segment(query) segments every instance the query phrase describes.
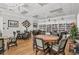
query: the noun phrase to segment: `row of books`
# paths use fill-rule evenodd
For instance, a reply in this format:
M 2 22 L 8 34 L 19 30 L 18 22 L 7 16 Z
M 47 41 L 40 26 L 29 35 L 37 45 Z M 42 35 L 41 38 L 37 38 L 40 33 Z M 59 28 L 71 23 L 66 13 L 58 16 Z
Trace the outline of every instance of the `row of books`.
M 39 29 L 45 31 L 49 32 L 50 31 L 60 31 L 58 32 L 64 31 L 68 31 L 69 32 L 71 28 L 71 24 L 69 23 L 66 23 L 62 24 L 50 24 L 46 25 L 48 24 L 43 24 L 39 25 Z

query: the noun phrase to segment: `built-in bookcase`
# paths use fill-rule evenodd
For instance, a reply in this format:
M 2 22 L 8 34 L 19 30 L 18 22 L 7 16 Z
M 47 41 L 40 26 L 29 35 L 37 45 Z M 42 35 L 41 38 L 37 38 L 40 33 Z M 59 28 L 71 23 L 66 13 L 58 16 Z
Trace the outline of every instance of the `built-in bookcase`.
M 38 22 L 38 29 L 40 29 L 41 30 L 54 32 L 53 31 L 62 32 L 62 31 L 67 31 L 70 32 L 71 29 L 71 23 L 73 23 L 73 22 L 76 23 L 78 25 L 76 22 L 78 22 L 78 21 L 76 21 L 76 15 L 64 15 L 64 16 L 59 16 L 59 17 L 50 18 L 50 19 L 48 18 L 47 19 L 42 19 L 42 20 L 40 19 L 40 21 Z M 45 25 L 45 26 L 42 26 L 42 25 Z M 77 26 L 79 28 L 79 26 Z M 43 20 L 43 21 L 42 21 Z M 40 26 L 41 25 L 41 26 Z
M 71 28 L 71 24 L 69 23 L 67 23 L 66 26 L 66 30 L 69 32 Z
M 63 24 L 59 24 L 59 32 L 65 31 L 66 29 L 66 24 L 65 23 Z
M 43 25 L 39 25 L 39 29 L 43 31 L 46 31 L 46 25 L 44 23 Z
M 52 31 L 50 32 L 56 31 L 60 32 L 64 31 L 68 31 L 69 32 L 71 28 L 71 23 L 62 23 L 60 24 L 41 24 L 39 25 L 39 29 L 45 31 L 49 32 Z
M 48 24 L 47 27 L 47 32 L 51 32 L 51 24 Z
M 58 31 L 58 24 L 51 24 L 52 28 L 51 26 L 52 30 L 52 33 L 54 31 Z

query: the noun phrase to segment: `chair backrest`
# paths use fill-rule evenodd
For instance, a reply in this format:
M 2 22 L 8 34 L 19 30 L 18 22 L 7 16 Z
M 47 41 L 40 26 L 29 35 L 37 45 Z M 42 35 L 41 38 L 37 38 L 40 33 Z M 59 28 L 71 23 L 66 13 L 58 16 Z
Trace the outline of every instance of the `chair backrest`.
M 16 34 L 16 32 L 14 30 L 13 33 L 14 37 Z
M 13 36 L 8 39 L 12 42 L 16 42 L 18 40 L 16 39 L 18 34 L 15 32 L 13 32 Z
M 59 37 L 58 42 L 62 39 L 62 35 L 60 34 L 58 34 Z
M 65 32 L 61 32 L 62 39 L 66 39 L 67 37 L 67 33 Z
M 17 34 L 20 34 L 20 31 L 17 31 Z
M 0 38 L 0 48 L 4 48 L 4 39 L 2 38 Z
M 71 37 L 70 36 L 70 34 L 67 34 L 67 38 Z
M 66 46 L 66 44 L 68 40 L 68 38 L 64 38 L 66 39 L 61 39 L 59 43 L 59 52 L 60 50 L 64 51 Z
M 63 34 L 62 37 L 62 39 L 64 39 L 68 36 L 64 34 Z
M 11 42 L 14 42 L 18 40 L 14 37 L 9 38 L 11 39 Z
M 44 48 L 44 41 L 40 38 L 35 38 L 36 46 L 38 48 Z

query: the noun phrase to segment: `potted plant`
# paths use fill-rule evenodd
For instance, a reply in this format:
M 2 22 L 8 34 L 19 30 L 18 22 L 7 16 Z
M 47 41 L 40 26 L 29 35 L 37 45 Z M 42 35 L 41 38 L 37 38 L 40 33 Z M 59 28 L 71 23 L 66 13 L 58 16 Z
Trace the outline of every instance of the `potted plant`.
M 71 29 L 71 33 L 70 31 L 72 40 L 75 44 L 76 41 L 74 40 L 76 39 L 78 30 L 76 25 L 73 23 Z

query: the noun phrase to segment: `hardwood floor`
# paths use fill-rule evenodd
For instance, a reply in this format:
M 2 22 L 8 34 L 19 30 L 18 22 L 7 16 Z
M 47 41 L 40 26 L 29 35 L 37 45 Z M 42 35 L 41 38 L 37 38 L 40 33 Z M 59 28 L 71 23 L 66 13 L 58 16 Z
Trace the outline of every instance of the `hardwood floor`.
M 33 54 L 32 41 L 30 40 L 18 40 L 18 46 L 16 47 L 17 46 L 11 47 L 9 47 L 11 48 L 4 53 L 7 55 L 28 55 Z
M 10 49 L 5 51 L 5 53 L 3 54 L 8 55 L 34 55 L 35 54 L 32 47 L 32 40 L 31 39 L 29 40 L 18 40 L 18 46 L 16 47 L 17 46 L 11 47 L 10 48 Z M 73 54 L 69 52 L 68 47 L 68 43 L 66 46 L 65 53 L 66 51 L 66 55 L 70 55 Z M 37 53 L 40 55 L 41 55 L 41 52 Z

